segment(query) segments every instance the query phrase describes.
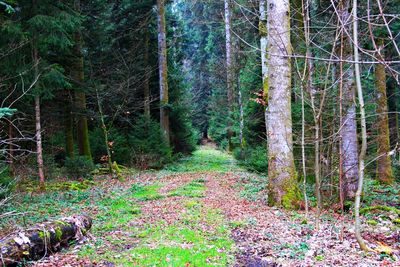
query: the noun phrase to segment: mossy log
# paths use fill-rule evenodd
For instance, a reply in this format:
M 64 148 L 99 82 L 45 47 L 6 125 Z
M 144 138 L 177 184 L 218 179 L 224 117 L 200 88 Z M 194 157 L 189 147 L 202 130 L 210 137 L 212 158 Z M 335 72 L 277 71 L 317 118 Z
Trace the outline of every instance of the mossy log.
M 92 219 L 85 215 L 79 215 L 41 224 L 39 224 L 32 228 L 12 233 L 3 238 L 0 238 L 0 266 L 15 266 L 19 263 L 29 260 L 38 260 L 44 256 L 49 255 L 60 250 L 62 247 L 66 247 L 72 240 L 80 240 L 92 226 Z

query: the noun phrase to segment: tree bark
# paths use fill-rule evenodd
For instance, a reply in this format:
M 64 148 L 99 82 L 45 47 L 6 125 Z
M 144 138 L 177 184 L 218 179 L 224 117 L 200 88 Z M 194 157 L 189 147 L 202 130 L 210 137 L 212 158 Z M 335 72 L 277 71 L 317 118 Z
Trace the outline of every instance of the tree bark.
M 87 216 L 81 215 L 79 216 L 71 217 L 43 224 L 38 225 L 30 229 L 19 231 L 10 235 L 0 242 L 0 263 L 5 266 L 12 266 L 20 264 L 27 260 L 37 260 L 46 255 L 49 255 L 60 250 L 61 248 L 69 245 L 70 241 L 74 240 L 78 240 L 82 238 L 92 226 L 92 219 Z
M 78 113 L 77 118 L 77 139 L 79 154 L 86 156 L 90 159 L 92 158 L 89 139 L 88 124 L 86 112 L 87 112 L 86 103 L 86 95 L 83 90 L 84 76 L 84 61 L 82 51 L 82 38 L 81 33 L 79 30 L 75 35 L 74 55 L 71 73 L 73 79 L 78 88 L 76 88 L 75 93 L 75 107 Z M 81 9 L 80 4 L 80 0 L 75 0 L 74 6 L 76 11 L 80 12 Z
M 343 119 L 343 123 L 341 126 L 341 144 L 343 171 L 343 182 L 342 187 L 344 199 L 354 198 L 358 185 L 359 174 L 357 166 L 359 162 L 358 153 L 357 128 L 356 117 L 356 103 L 354 77 L 354 67 L 350 64 L 345 64 L 343 73 L 341 78 L 343 94 L 342 99 Z M 340 19 L 343 24 L 341 26 L 346 28 L 346 32 L 343 37 L 343 59 L 349 61 L 353 61 L 352 47 L 351 38 L 346 34 L 351 32 L 351 15 L 348 10 L 350 4 L 349 0 L 342 0 L 339 7 Z
M 275 205 L 282 206 L 289 209 L 297 207 L 299 203 L 300 194 L 297 182 L 297 174 L 295 168 L 293 153 L 292 127 L 291 108 L 291 62 L 290 55 L 292 54 L 290 40 L 290 15 L 289 0 L 268 0 L 268 49 L 269 53 L 268 68 L 269 97 L 268 102 L 269 107 L 268 116 L 268 161 L 269 193 L 268 198 L 270 204 Z
M 72 103 L 73 101 L 69 91 L 66 91 L 66 97 L 65 101 L 66 105 L 65 110 L 65 140 L 66 144 L 65 147 L 66 151 L 66 155 L 69 159 L 74 157 L 74 148 L 73 127 L 73 122 L 72 107 Z
M 391 159 L 389 155 L 390 149 L 390 136 L 389 127 L 388 108 L 386 90 L 386 78 L 385 67 L 382 63 L 375 66 L 375 75 L 377 95 L 377 129 L 378 127 L 377 144 L 378 148 L 377 153 L 378 158 L 377 163 L 377 178 L 381 183 L 391 184 L 394 180 L 391 163 Z M 379 39 L 379 49 L 382 53 L 384 45 L 383 39 Z M 384 60 L 383 56 L 378 55 L 382 61 Z
M 159 72 L 160 94 L 160 119 L 161 129 L 165 139 L 168 144 L 170 143 L 170 137 L 169 114 L 169 109 L 168 105 L 169 103 L 168 80 L 167 54 L 166 31 L 165 8 L 165 0 L 157 0 L 158 16 L 158 44 Z
M 43 167 L 43 153 L 42 144 L 41 121 L 40 98 L 38 87 L 38 83 L 35 84 L 36 94 L 34 99 L 35 107 L 35 125 L 36 147 L 36 152 L 38 168 L 39 182 L 39 186 L 41 191 L 45 191 L 45 179 Z M 34 76 L 35 78 L 39 76 L 39 54 L 37 44 L 37 37 L 35 33 L 32 40 L 32 53 L 34 68 Z M 32 0 L 32 9 L 35 14 L 36 8 L 36 4 L 37 6 L 36 0 Z
M 229 152 L 233 150 L 232 138 L 233 136 L 232 123 L 231 118 L 233 110 L 234 84 L 235 83 L 234 79 L 233 53 L 232 54 L 233 48 L 232 44 L 231 27 L 231 5 L 230 0 L 224 0 L 225 16 L 225 33 L 226 41 L 225 39 L 226 49 L 226 64 L 227 86 L 227 91 L 228 113 L 229 111 L 228 120 L 227 134 L 228 142 L 228 146 Z
M 360 210 L 360 204 L 363 185 L 365 165 L 364 161 L 365 159 L 367 147 L 367 139 L 366 120 L 363 95 L 361 81 L 361 74 L 359 64 L 359 56 L 358 45 L 359 47 L 358 38 L 358 28 L 357 5 L 357 0 L 353 0 L 353 36 L 354 48 L 353 46 L 355 65 L 355 76 L 357 91 L 359 107 L 360 111 L 361 129 L 361 134 L 362 140 L 358 167 L 359 177 L 355 199 L 355 236 L 360 247 L 364 251 L 368 251 L 370 250 L 365 243 L 361 235 Z
M 144 57 L 144 82 L 143 86 L 144 100 L 144 115 L 148 118 L 150 118 L 150 84 L 149 86 L 150 78 L 150 72 L 149 55 L 149 51 L 150 39 L 148 25 L 146 25 L 145 28 L 145 36 Z
M 8 157 L 9 173 L 11 177 L 14 177 L 15 175 L 15 171 L 14 152 L 14 146 L 13 142 L 14 134 L 14 127 L 12 121 L 12 116 L 10 116 L 8 128 L 9 149 L 8 153 Z
M 260 0 L 259 9 L 260 14 L 259 19 L 259 26 L 260 42 L 261 58 L 262 72 L 263 94 L 265 104 L 264 117 L 265 121 L 266 131 L 267 133 L 268 125 L 268 75 L 267 48 L 268 42 L 267 44 L 268 39 L 267 28 L 267 21 L 266 0 Z
M 394 78 L 390 77 L 388 77 L 387 86 L 387 92 L 389 115 L 389 123 L 390 141 L 391 149 L 394 149 L 399 142 L 400 138 L 399 127 L 399 122 L 398 107 L 397 100 L 400 96 L 399 91 L 400 88 L 398 87 L 396 82 Z

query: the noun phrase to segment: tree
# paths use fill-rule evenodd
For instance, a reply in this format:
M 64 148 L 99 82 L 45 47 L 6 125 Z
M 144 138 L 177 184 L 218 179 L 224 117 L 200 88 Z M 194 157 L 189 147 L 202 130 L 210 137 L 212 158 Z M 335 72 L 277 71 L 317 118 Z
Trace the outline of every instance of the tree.
M 166 33 L 165 6 L 165 0 L 157 0 L 158 18 L 158 47 L 159 69 L 159 75 L 160 97 L 160 119 L 161 129 L 164 136 L 168 144 L 170 140 L 169 111 L 169 103 L 168 80 L 167 52 Z
M 268 151 L 269 203 L 291 209 L 297 206 L 300 195 L 297 183 L 297 176 L 295 168 L 293 152 L 292 127 L 291 108 L 291 54 L 290 33 L 289 0 L 270 0 L 268 3 L 268 25 L 267 29 L 268 35 L 268 49 L 269 53 L 268 62 L 268 108 Z
M 259 7 L 259 13 L 260 11 L 259 19 L 259 27 L 260 41 L 261 57 L 262 75 L 263 89 L 263 93 L 264 101 L 267 102 L 268 100 L 268 76 L 267 53 L 267 40 L 268 35 L 267 30 L 267 23 L 266 0 L 260 0 Z M 266 105 L 265 110 L 265 114 L 266 132 L 268 127 L 267 124 L 267 112 L 268 114 L 267 107 L 267 103 L 265 103 Z
M 378 180 L 384 183 L 390 184 L 394 182 L 391 163 L 391 159 L 389 154 L 390 150 L 390 133 L 389 129 L 388 106 L 387 98 L 386 79 L 385 64 L 377 64 L 375 67 L 375 75 L 377 95 L 377 112 L 378 116 L 377 121 L 377 127 L 378 131 L 377 140 L 377 147 L 378 145 L 377 154 L 378 159 L 377 162 L 377 173 L 376 175 Z M 379 39 L 378 50 L 381 54 L 378 54 L 378 58 L 384 63 L 383 53 L 384 43 L 383 39 Z
M 35 85 L 36 90 L 34 99 L 35 113 L 35 126 L 36 146 L 37 160 L 38 168 L 39 182 L 40 190 L 45 190 L 45 179 L 43 167 L 43 157 L 42 138 L 41 121 L 40 98 L 40 93 L 38 89 L 38 82 Z M 37 40 L 37 33 L 33 31 L 32 42 L 32 57 L 34 69 L 34 77 L 39 77 L 39 54 Z M 34 16 L 36 12 L 37 4 L 36 0 L 32 0 L 32 9 Z
M 340 86 L 342 94 L 341 103 L 343 116 L 340 124 L 342 129 L 340 130 L 341 140 L 340 145 L 341 149 L 342 165 L 343 171 L 341 179 L 343 179 L 341 190 L 343 195 L 343 199 L 354 198 L 357 188 L 359 176 L 358 169 L 357 167 L 359 162 L 358 153 L 357 128 L 356 115 L 356 105 L 354 69 L 352 64 L 345 64 L 341 63 L 340 72 Z M 348 10 L 349 10 L 350 0 L 342 0 L 339 2 L 338 19 L 342 28 L 341 45 L 341 59 L 347 61 L 353 61 L 352 44 L 350 37 L 352 27 L 351 26 L 351 15 Z
M 362 140 L 361 144 L 361 148 L 359 156 L 358 170 L 359 176 L 355 198 L 355 236 L 359 245 L 362 250 L 366 251 L 370 250 L 366 245 L 361 235 L 360 222 L 360 206 L 361 196 L 363 188 L 364 175 L 365 167 L 365 162 L 364 164 L 367 148 L 367 133 L 366 124 L 365 107 L 362 87 L 361 82 L 361 75 L 359 63 L 360 58 L 359 55 L 358 28 L 358 11 L 357 0 L 353 0 L 352 18 L 353 32 L 353 46 L 354 57 L 355 79 L 356 83 L 358 100 L 360 112 L 361 130 L 361 136 Z
M 75 34 L 75 45 L 73 51 L 73 61 L 71 67 L 71 77 L 75 84 L 75 107 L 77 111 L 77 139 L 79 154 L 87 157 L 91 159 L 92 158 L 89 139 L 88 123 L 87 119 L 86 96 L 84 89 L 84 61 L 82 51 L 82 35 L 79 29 Z M 81 8 L 80 0 L 75 0 L 74 7 L 77 12 L 80 12 Z
M 233 51 L 231 31 L 231 18 L 232 14 L 230 0 L 224 0 L 225 22 L 225 36 L 226 58 L 227 92 L 227 106 L 229 113 L 227 129 L 228 147 L 229 151 L 233 151 L 232 139 L 231 141 L 233 135 L 231 118 L 233 110 L 234 92 L 234 86 L 235 80 L 233 61 Z

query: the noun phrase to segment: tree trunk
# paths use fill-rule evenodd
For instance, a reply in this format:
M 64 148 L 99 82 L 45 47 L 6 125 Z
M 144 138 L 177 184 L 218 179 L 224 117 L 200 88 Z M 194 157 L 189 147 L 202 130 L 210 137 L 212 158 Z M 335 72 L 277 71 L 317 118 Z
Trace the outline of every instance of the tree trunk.
M 43 154 L 42 143 L 41 122 L 40 99 L 38 87 L 38 82 L 35 85 L 36 90 L 36 94 L 34 99 L 35 107 L 35 125 L 36 147 L 36 152 L 38 168 L 39 182 L 39 186 L 41 191 L 45 191 L 45 180 L 43 166 Z M 35 33 L 32 42 L 32 53 L 34 68 L 34 76 L 35 78 L 39 76 L 39 54 L 37 44 L 37 37 Z M 33 0 L 32 3 L 34 13 L 36 9 L 36 0 Z
M 245 142 L 243 133 L 244 129 L 244 113 L 243 106 L 242 95 L 240 89 L 240 80 L 238 80 L 238 97 L 239 101 L 240 117 L 239 137 L 240 145 L 240 158 L 243 159 L 244 157 L 244 150 Z
M 267 43 L 268 39 L 267 28 L 267 17 L 266 4 L 266 0 L 260 0 L 259 9 L 260 14 L 259 17 L 259 26 L 260 42 L 261 58 L 262 72 L 263 94 L 263 98 L 265 107 L 264 112 L 265 128 L 267 134 L 268 128 L 268 76 L 267 53 Z
M 268 39 L 267 28 L 267 23 L 266 0 L 260 0 L 259 10 L 260 14 L 259 19 L 259 25 L 260 43 L 261 57 L 262 73 L 263 91 L 263 95 L 265 104 L 264 117 L 265 121 L 266 131 L 267 133 L 268 125 L 268 76 L 267 53 L 267 43 Z
M 92 226 L 92 218 L 82 215 L 67 218 L 43 224 L 38 225 L 30 229 L 17 232 L 7 236 L 8 237 L 0 241 L 0 249 L 1 253 L 0 262 L 5 266 L 12 266 L 21 264 L 27 260 L 38 260 L 44 256 L 49 255 L 60 250 L 61 248 L 69 245 L 71 240 L 78 240 L 82 238 Z
M 268 49 L 269 53 L 268 66 L 269 99 L 268 100 L 269 109 L 268 114 L 268 166 L 269 188 L 269 203 L 287 208 L 295 208 L 299 203 L 300 194 L 297 182 L 297 174 L 295 168 L 293 153 L 292 127 L 291 108 L 291 64 L 290 23 L 289 0 L 270 0 L 268 3 Z
M 390 141 L 391 149 L 394 149 L 399 142 L 400 139 L 399 126 L 398 104 L 397 101 L 399 97 L 399 88 L 394 78 L 390 77 L 388 77 L 387 86 L 387 92 L 389 115 L 389 123 Z
M 361 129 L 361 134 L 362 140 L 360 153 L 359 158 L 359 163 L 358 167 L 359 177 L 355 199 L 355 236 L 360 247 L 364 251 L 368 251 L 370 250 L 366 245 L 361 235 L 360 216 L 360 203 L 363 185 L 365 165 L 364 162 L 366 154 L 367 146 L 367 139 L 366 120 L 363 95 L 361 81 L 361 74 L 359 66 L 359 54 L 358 49 L 359 45 L 358 40 L 358 28 L 357 5 L 357 0 L 353 0 L 353 40 L 354 44 L 353 51 L 354 49 L 355 71 L 355 75 L 357 91 L 359 107 L 360 111 Z
M 354 67 L 350 64 L 344 64 L 344 70 L 341 78 L 343 94 L 343 125 L 341 125 L 341 144 L 343 171 L 343 195 L 344 199 L 353 198 L 357 190 L 359 175 L 357 166 L 359 162 L 358 153 L 357 127 L 356 118 L 356 103 L 354 77 Z M 343 23 L 342 27 L 346 27 L 347 33 L 351 33 L 351 16 L 348 10 L 350 1 L 346 0 L 342 0 L 339 8 L 340 18 Z M 344 33 L 343 40 L 343 60 L 353 61 L 352 44 L 349 36 Z
M 14 134 L 14 127 L 12 121 L 12 116 L 10 116 L 9 123 L 8 135 L 9 143 L 8 159 L 9 171 L 10 176 L 13 177 L 15 176 L 15 171 L 14 152 L 14 146 L 13 142 Z
M 234 83 L 234 72 L 232 48 L 231 24 L 231 11 L 230 0 L 225 0 L 225 20 L 226 54 L 226 63 L 227 85 L 227 91 L 228 113 L 229 111 L 228 120 L 227 135 L 229 148 L 228 146 L 229 151 L 233 151 L 232 139 L 231 141 L 233 135 L 232 124 L 233 101 Z
M 151 67 L 149 63 L 149 51 L 150 39 L 148 25 L 145 25 L 146 29 L 145 30 L 145 37 L 144 58 L 144 82 L 143 86 L 144 100 L 144 115 L 148 118 L 150 118 L 150 88 L 149 84 L 150 80 L 150 67 Z
M 76 88 L 75 93 L 75 107 L 78 113 L 77 118 L 77 138 L 79 154 L 86 156 L 90 159 L 92 158 L 89 139 L 88 127 L 86 103 L 86 95 L 83 90 L 84 76 L 84 61 L 82 51 L 82 38 L 81 33 L 79 30 L 75 35 L 74 55 L 71 73 L 73 81 L 74 81 L 78 88 Z M 75 4 L 74 4 L 76 12 L 80 12 L 81 9 L 79 0 L 75 0 Z
M 66 100 L 65 117 L 65 138 L 66 145 L 65 147 L 66 151 L 66 155 L 69 159 L 74 157 L 74 149 L 73 128 L 73 122 L 72 107 L 72 103 L 73 101 L 69 91 L 66 91 L 66 97 L 65 102 Z
M 385 66 L 382 64 L 377 64 L 375 67 L 375 75 L 377 95 L 377 129 L 378 127 L 377 144 L 378 148 L 377 153 L 378 158 L 377 163 L 377 179 L 382 182 L 388 184 L 393 183 L 393 176 L 391 163 L 391 159 L 389 155 L 390 149 L 390 134 L 389 130 L 388 109 L 386 90 L 386 79 Z M 379 39 L 379 50 L 383 52 L 383 45 L 384 47 L 383 39 Z M 381 58 L 382 62 L 385 58 Z
M 158 44 L 159 72 L 160 94 L 160 119 L 161 129 L 165 139 L 168 144 L 170 143 L 170 137 L 169 114 L 169 109 L 168 105 L 169 103 L 168 80 L 167 54 L 166 31 L 165 8 L 165 0 L 157 0 L 158 14 Z

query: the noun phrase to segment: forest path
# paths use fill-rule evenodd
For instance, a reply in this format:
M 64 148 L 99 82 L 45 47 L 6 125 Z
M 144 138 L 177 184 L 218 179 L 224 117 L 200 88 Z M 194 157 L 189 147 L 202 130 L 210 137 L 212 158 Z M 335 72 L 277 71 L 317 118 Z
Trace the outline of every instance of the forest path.
M 336 265 L 357 266 L 363 256 L 353 245 L 352 233 L 345 232 L 345 243 L 339 240 L 339 226 L 334 215 L 324 214 L 323 219 L 328 223 L 322 223 L 320 232 L 315 232 L 313 221 L 304 221 L 304 214 L 297 212 L 290 212 L 266 206 L 266 177 L 245 171 L 238 166 L 231 155 L 217 150 L 211 146 L 201 146 L 193 155 L 165 168 L 160 171 L 127 174 L 126 181 L 121 182 L 104 177 L 96 180 L 97 185 L 88 190 L 77 195 L 62 196 L 61 202 L 53 201 L 47 205 L 39 202 L 36 208 L 46 213 L 51 205 L 54 209 L 59 203 L 70 202 L 60 210 L 66 215 L 83 210 L 94 218 L 94 223 L 91 232 L 93 237 L 63 253 L 59 253 L 36 264 L 36 266 L 203 266 L 328 266 Z M 364 257 L 363 262 L 369 263 Z

